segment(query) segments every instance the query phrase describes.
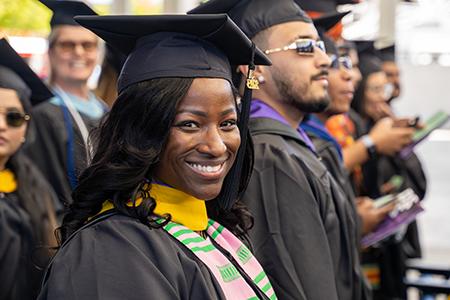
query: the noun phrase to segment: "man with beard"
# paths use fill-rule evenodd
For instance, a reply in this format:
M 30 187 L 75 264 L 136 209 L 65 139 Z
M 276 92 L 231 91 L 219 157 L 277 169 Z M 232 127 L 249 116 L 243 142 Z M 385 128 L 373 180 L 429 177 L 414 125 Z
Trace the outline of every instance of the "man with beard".
M 330 61 L 311 19 L 292 1 L 251 0 L 233 1 L 212 0 L 194 9 L 189 13 L 227 13 L 255 43 L 260 48 L 271 58 L 273 65 L 269 68 L 257 66 L 253 74 L 260 83 L 260 89 L 254 91 L 251 112 L 250 128 L 254 144 L 255 160 L 253 174 L 243 200 L 255 217 L 254 227 L 250 234 L 254 252 L 266 271 L 279 298 L 284 299 L 366 299 L 363 278 L 360 268 L 358 250 L 352 241 L 356 222 L 344 194 L 320 160 L 311 141 L 299 125 L 307 113 L 319 112 L 328 107 L 327 80 Z M 241 66 L 239 71 L 245 75 L 249 69 Z

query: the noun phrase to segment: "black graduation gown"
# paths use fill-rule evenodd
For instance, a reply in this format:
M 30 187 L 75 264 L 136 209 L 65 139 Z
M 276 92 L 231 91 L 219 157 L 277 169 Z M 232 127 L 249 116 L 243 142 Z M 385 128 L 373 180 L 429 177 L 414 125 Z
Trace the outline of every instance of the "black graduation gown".
M 372 298 L 370 286 L 364 277 L 359 259 L 361 231 L 362 221 L 357 212 L 355 204 L 355 195 L 348 172 L 340 159 L 339 154 L 333 143 L 322 139 L 315 135 L 308 132 L 308 135 L 312 141 L 321 160 L 335 180 L 347 198 L 347 202 L 345 204 L 350 213 L 346 216 L 350 218 L 347 222 L 349 231 L 347 233 L 351 240 L 353 246 L 354 254 L 358 259 L 355 259 L 355 264 L 354 269 L 356 280 L 361 282 L 361 299 L 370 299 Z
M 0 300 L 27 300 L 36 299 L 39 289 L 43 273 L 42 270 L 48 262 L 50 255 L 49 251 L 50 243 L 49 236 L 44 236 L 44 234 L 51 235 L 56 224 L 50 219 L 49 212 L 53 209 L 51 205 L 54 200 L 54 196 L 47 184 L 37 176 L 41 176 L 26 157 L 20 157 L 20 162 L 33 178 L 35 185 L 34 189 L 41 194 L 39 201 L 31 206 L 38 223 L 33 222 L 28 211 L 25 209 L 23 201 L 20 201 L 18 192 L 8 193 L 0 193 Z M 18 186 L 22 183 L 18 181 Z
M 206 265 L 202 262 L 187 248 L 163 229 L 151 229 L 136 219 L 124 215 L 107 213 L 93 221 L 73 235 L 67 243 L 59 250 L 47 271 L 46 279 L 38 299 L 48 299 L 87 300 L 91 299 L 106 300 L 131 300 L 154 299 L 163 300 L 186 299 L 225 299 L 222 289 Z
M 412 153 L 406 160 L 395 157 L 383 157 L 379 160 L 377 174 L 378 172 L 378 181 L 380 185 L 388 181 L 393 175 L 399 175 L 405 180 L 399 190 L 403 190 L 410 187 L 418 196 L 422 200 L 425 196 L 427 188 L 427 182 L 424 170 L 420 161 L 416 154 Z M 416 223 L 415 221 L 409 225 L 402 244 L 403 250 L 408 258 L 420 258 L 422 255 L 418 231 L 417 221 Z
M 25 210 L 20 206 L 16 193 L 6 194 L 0 194 L 0 276 L 1 280 L 0 287 L 0 299 L 34 299 L 32 289 L 30 285 L 33 280 L 33 267 L 31 259 L 31 254 L 33 250 L 33 228 L 29 217 Z
M 65 125 L 63 112 L 61 107 L 47 101 L 39 105 L 33 109 L 32 116 L 35 123 L 37 133 L 36 138 L 32 145 L 26 149 L 28 154 L 33 160 L 55 191 L 59 200 L 55 205 L 58 215 L 60 215 L 66 203 L 70 204 L 72 202 L 71 197 L 72 190 L 67 173 L 68 144 L 68 132 Z M 80 131 L 77 127 L 74 120 L 71 116 L 74 140 L 73 154 L 75 166 L 75 170 L 77 177 L 86 166 L 86 155 L 84 142 Z M 81 113 L 80 114 L 89 131 L 98 124 L 98 120 L 94 120 Z
M 380 269 L 380 287 L 374 292 L 374 298 L 378 300 L 399 299 L 406 299 L 406 287 L 403 282 L 406 271 L 405 263 L 408 257 L 420 257 L 421 253 L 417 227 L 417 224 L 414 222 L 408 226 L 406 234 L 401 241 L 393 237 L 383 242 L 379 247 L 368 249 L 363 255 L 363 262 L 370 264 L 376 263 Z M 385 183 L 394 175 L 399 175 L 403 177 L 404 182 L 400 190 L 410 187 L 417 193 L 420 198 L 424 197 L 426 190 L 426 178 L 419 160 L 414 154 L 404 161 L 398 157 L 379 156 L 366 162 L 362 167 L 363 171 L 364 183 L 365 188 L 362 195 L 366 195 L 372 198 L 376 198 L 381 196 L 380 186 Z M 362 119 L 356 112 L 352 111 L 350 115 L 355 124 L 356 130 L 356 138 L 360 137 L 368 132 L 373 124 Z
M 255 255 L 266 271 L 279 298 L 284 299 L 360 299 L 360 283 L 354 279 L 354 254 L 351 249 L 346 223 L 339 221 L 348 219 L 343 216 L 349 213 L 342 204 L 346 199 L 324 166 L 309 149 L 294 129 L 275 120 L 264 118 L 250 119 L 249 124 L 254 144 L 255 162 L 253 173 L 248 187 L 243 199 L 255 218 L 255 224 L 250 234 Z

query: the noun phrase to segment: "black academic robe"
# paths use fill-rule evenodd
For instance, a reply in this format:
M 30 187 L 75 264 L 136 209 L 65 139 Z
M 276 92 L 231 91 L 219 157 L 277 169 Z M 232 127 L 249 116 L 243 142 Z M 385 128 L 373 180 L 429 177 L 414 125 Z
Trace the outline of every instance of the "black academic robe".
M 222 289 L 206 265 L 201 261 L 187 248 L 163 229 L 152 229 L 138 220 L 124 215 L 107 213 L 93 221 L 73 235 L 68 242 L 63 245 L 56 255 L 47 272 L 44 284 L 38 299 L 97 300 L 131 300 L 154 299 L 163 300 L 186 299 L 225 299 Z M 268 299 L 264 295 L 260 299 Z
M 420 257 L 421 253 L 417 225 L 416 221 L 409 225 L 405 235 L 401 240 L 393 236 L 377 247 L 369 249 L 363 253 L 363 262 L 366 264 L 375 264 L 379 267 L 380 273 L 380 285 L 373 295 L 376 300 L 406 299 L 406 287 L 403 282 L 406 272 L 405 262 L 410 257 Z M 398 157 L 390 157 L 381 155 L 368 161 L 362 166 L 364 181 L 364 187 L 362 196 L 368 196 L 372 198 L 376 198 L 382 196 L 380 189 L 382 184 L 388 182 L 391 177 L 395 175 L 400 175 L 404 180 L 400 190 L 410 187 L 416 192 L 421 200 L 424 196 L 426 191 L 426 178 L 420 162 L 415 154 L 414 154 L 405 161 Z M 356 112 L 352 111 L 349 115 L 355 124 L 356 130 L 356 139 L 368 133 L 373 125 L 373 123 L 362 119 Z
M 33 299 L 33 291 L 30 285 L 33 280 L 33 267 L 31 257 L 34 245 L 33 238 L 33 228 L 29 217 L 25 210 L 20 206 L 16 194 L 12 193 L 10 194 L 0 194 L 0 276 L 1 280 L 0 287 L 0 299 Z
M 405 180 L 399 190 L 403 190 L 410 187 L 418 196 L 422 200 L 425 196 L 427 188 L 427 180 L 421 162 L 414 152 L 406 159 L 401 159 L 397 157 L 381 157 L 377 165 L 378 181 L 379 185 L 380 185 L 388 181 L 392 176 L 397 175 L 401 176 Z M 402 244 L 403 249 L 408 258 L 420 258 L 422 254 L 421 249 L 418 231 L 418 227 L 416 222 L 414 222 L 409 225 Z
M 307 148 L 305 143 L 294 129 L 275 120 L 264 118 L 250 119 L 249 124 L 254 144 L 255 162 L 253 173 L 248 187 L 243 199 L 255 218 L 255 224 L 250 234 L 255 255 L 263 266 L 270 279 L 279 299 L 361 299 L 361 279 L 355 279 L 355 254 L 351 245 L 347 223 L 349 211 L 344 204 L 347 200 L 317 156 Z
M 349 230 L 347 234 L 350 238 L 352 243 L 355 256 L 359 257 L 360 242 L 362 221 L 357 213 L 355 202 L 355 195 L 349 174 L 339 156 L 334 144 L 328 141 L 324 140 L 313 134 L 308 132 L 308 135 L 313 143 L 319 156 L 321 161 L 333 177 L 347 198 L 347 202 L 345 204 L 350 213 L 346 216 L 350 218 L 347 222 Z M 365 280 L 359 259 L 355 259 L 355 263 L 354 270 L 356 278 L 360 278 L 361 284 L 362 299 L 371 299 L 371 289 L 367 281 Z
M 33 109 L 32 116 L 35 123 L 37 134 L 34 142 L 26 149 L 27 153 L 33 160 L 55 191 L 59 200 L 55 205 L 58 215 L 61 215 L 65 204 L 69 204 L 72 202 L 71 197 L 72 188 L 68 176 L 68 131 L 65 124 L 63 112 L 61 106 L 55 105 L 48 101 L 39 105 Z M 70 116 L 72 121 L 73 143 L 73 160 L 77 177 L 86 166 L 86 155 L 84 142 L 80 131 L 76 125 L 74 119 Z M 94 120 L 81 113 L 80 114 L 89 131 L 98 124 L 98 120 Z
M 53 211 L 52 203 L 54 195 L 44 181 L 42 183 L 40 179 L 35 177 L 39 175 L 26 157 L 21 157 L 20 163 L 26 165 L 25 168 L 30 171 L 29 175 L 34 177 L 35 186 L 30 188 L 30 192 L 36 191 L 41 194 L 40 200 L 32 205 L 33 213 L 35 220 L 32 219 L 29 212 L 24 206 L 23 200 L 20 201 L 18 192 L 8 193 L 0 193 L 0 300 L 29 300 L 36 299 L 39 289 L 43 274 L 42 269 L 45 268 L 50 256 L 49 247 L 55 245 L 51 243 L 51 235 L 56 226 L 54 219 L 50 215 Z M 22 184 L 19 180 L 18 185 Z

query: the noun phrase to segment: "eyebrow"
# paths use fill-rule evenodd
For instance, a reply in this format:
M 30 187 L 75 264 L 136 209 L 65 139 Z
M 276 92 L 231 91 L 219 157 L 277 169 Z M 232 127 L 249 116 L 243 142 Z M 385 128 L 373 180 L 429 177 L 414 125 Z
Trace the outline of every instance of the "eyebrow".
M 177 112 L 177 114 L 186 113 L 188 113 L 196 115 L 202 117 L 206 117 L 208 116 L 207 113 L 206 113 L 202 111 L 191 109 L 182 109 Z M 237 110 L 234 108 L 230 108 L 220 113 L 221 116 L 224 116 L 232 112 L 234 112 Z

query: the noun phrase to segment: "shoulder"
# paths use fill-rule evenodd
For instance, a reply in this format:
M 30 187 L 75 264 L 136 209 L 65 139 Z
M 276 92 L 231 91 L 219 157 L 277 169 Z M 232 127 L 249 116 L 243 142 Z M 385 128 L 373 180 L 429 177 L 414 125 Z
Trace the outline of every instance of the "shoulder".
M 34 114 L 41 115 L 50 115 L 56 112 L 56 111 L 60 111 L 60 107 L 59 106 L 52 103 L 51 99 L 36 105 L 38 106 L 33 107 L 33 116 Z
M 58 120 L 63 120 L 63 114 L 60 107 L 54 104 L 49 100 L 46 101 L 32 108 L 32 122 L 37 123 L 38 130 L 43 128 L 43 126 L 47 127 L 51 127 L 56 125 L 55 120 L 57 124 L 59 124 Z
M 133 218 L 117 214 L 96 221 L 74 234 L 67 243 L 63 245 L 48 268 L 40 299 L 67 299 L 72 295 L 78 299 L 150 299 L 155 298 L 167 300 L 172 299 L 187 299 L 191 288 L 195 284 L 200 284 L 199 288 L 205 295 L 209 291 L 206 281 L 211 282 L 208 271 L 187 251 L 183 249 L 184 246 L 175 240 L 162 229 L 152 229 Z
M 143 250 L 142 254 L 146 253 L 146 255 L 159 254 L 159 252 L 167 252 L 170 248 L 170 237 L 161 229 L 154 229 L 142 223 L 138 220 L 124 215 L 117 214 L 108 217 L 104 220 L 96 221 L 84 228 L 74 234 L 67 243 L 65 243 L 59 251 L 58 255 L 71 255 L 73 247 L 80 251 L 95 255 L 103 255 L 102 249 L 111 254 L 117 252 L 121 252 L 121 256 L 127 253 L 140 252 Z

